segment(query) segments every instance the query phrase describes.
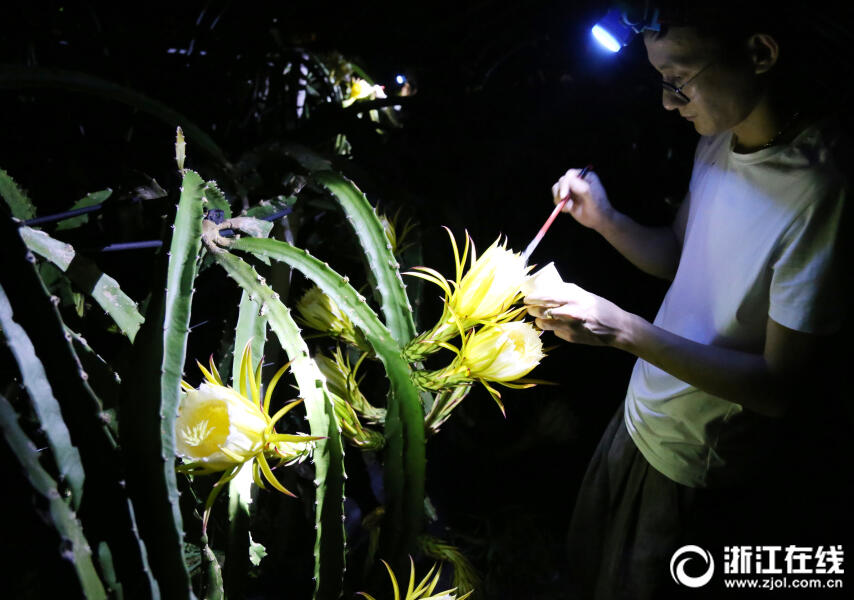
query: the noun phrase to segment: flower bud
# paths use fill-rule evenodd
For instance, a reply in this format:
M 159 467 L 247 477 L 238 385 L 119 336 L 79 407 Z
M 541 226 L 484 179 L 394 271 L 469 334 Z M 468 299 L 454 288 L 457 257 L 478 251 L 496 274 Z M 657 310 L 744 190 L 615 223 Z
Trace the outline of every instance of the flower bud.
M 350 319 L 331 298 L 318 287 L 314 286 L 306 292 L 297 304 L 296 308 L 304 324 L 311 328 L 337 338 L 354 345 L 365 351 L 369 352 L 370 348 L 362 333 L 357 329 Z
M 357 362 L 356 366 L 351 368 L 349 358 L 345 358 L 339 347 L 333 359 L 321 354 L 315 355 L 315 362 L 326 380 L 329 391 L 345 401 L 363 418 L 369 423 L 384 422 L 386 413 L 385 409 L 374 407 L 366 398 L 359 388 L 356 373 L 362 361 Z

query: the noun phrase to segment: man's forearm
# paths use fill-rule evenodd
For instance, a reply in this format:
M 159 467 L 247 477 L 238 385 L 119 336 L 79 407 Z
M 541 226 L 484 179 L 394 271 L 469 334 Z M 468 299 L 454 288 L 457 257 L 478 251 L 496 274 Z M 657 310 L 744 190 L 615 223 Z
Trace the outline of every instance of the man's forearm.
M 672 280 L 675 275 L 681 250 L 678 240 L 670 227 L 650 227 L 642 225 L 621 213 L 615 211 L 596 230 L 627 259 L 644 272 L 663 279 Z
M 635 315 L 628 315 L 628 321 L 613 345 L 631 353 L 676 377 L 708 393 L 742 405 L 758 413 L 774 417 L 781 416 L 786 412 L 792 389 L 772 374 L 763 356 L 720 347 L 697 343 L 664 330 Z

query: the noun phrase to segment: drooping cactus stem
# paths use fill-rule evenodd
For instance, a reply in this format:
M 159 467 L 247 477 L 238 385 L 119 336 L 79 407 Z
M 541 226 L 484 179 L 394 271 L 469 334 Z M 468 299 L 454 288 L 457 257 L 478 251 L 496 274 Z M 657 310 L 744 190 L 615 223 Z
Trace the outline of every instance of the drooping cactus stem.
M 322 374 L 315 363 L 309 356 L 308 348 L 287 308 L 253 268 L 229 252 L 214 254 L 216 260 L 236 282 L 262 306 L 271 328 L 276 334 L 291 363 L 290 368 L 295 377 L 305 404 L 312 435 L 325 438 L 317 441 L 313 456 L 315 471 L 316 532 L 315 551 L 315 599 L 336 598 L 341 594 L 344 568 L 344 542 L 343 513 L 344 473 L 343 450 L 340 434 Z M 262 453 L 253 465 L 253 479 L 262 488 L 261 472 L 268 477 L 272 475 Z

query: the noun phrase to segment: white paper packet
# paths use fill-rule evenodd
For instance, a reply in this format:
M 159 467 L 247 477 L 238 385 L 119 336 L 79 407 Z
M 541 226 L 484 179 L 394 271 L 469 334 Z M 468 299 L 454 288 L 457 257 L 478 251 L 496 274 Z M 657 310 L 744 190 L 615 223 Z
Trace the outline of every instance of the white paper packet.
M 528 276 L 521 286 L 521 291 L 525 297 L 530 295 L 539 296 L 548 296 L 557 291 L 564 283 L 552 261 L 538 271 Z

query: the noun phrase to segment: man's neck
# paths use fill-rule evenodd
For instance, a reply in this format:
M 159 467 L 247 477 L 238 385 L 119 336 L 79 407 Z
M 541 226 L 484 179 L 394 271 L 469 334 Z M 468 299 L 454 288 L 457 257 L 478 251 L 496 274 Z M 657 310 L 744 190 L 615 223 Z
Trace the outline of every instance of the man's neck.
M 749 153 L 760 149 L 766 146 L 771 142 L 777 141 L 782 129 L 787 128 L 791 123 L 793 112 L 781 110 L 777 107 L 772 106 L 767 97 L 763 97 L 757 104 L 746 119 L 732 128 L 735 151 L 742 153 Z

